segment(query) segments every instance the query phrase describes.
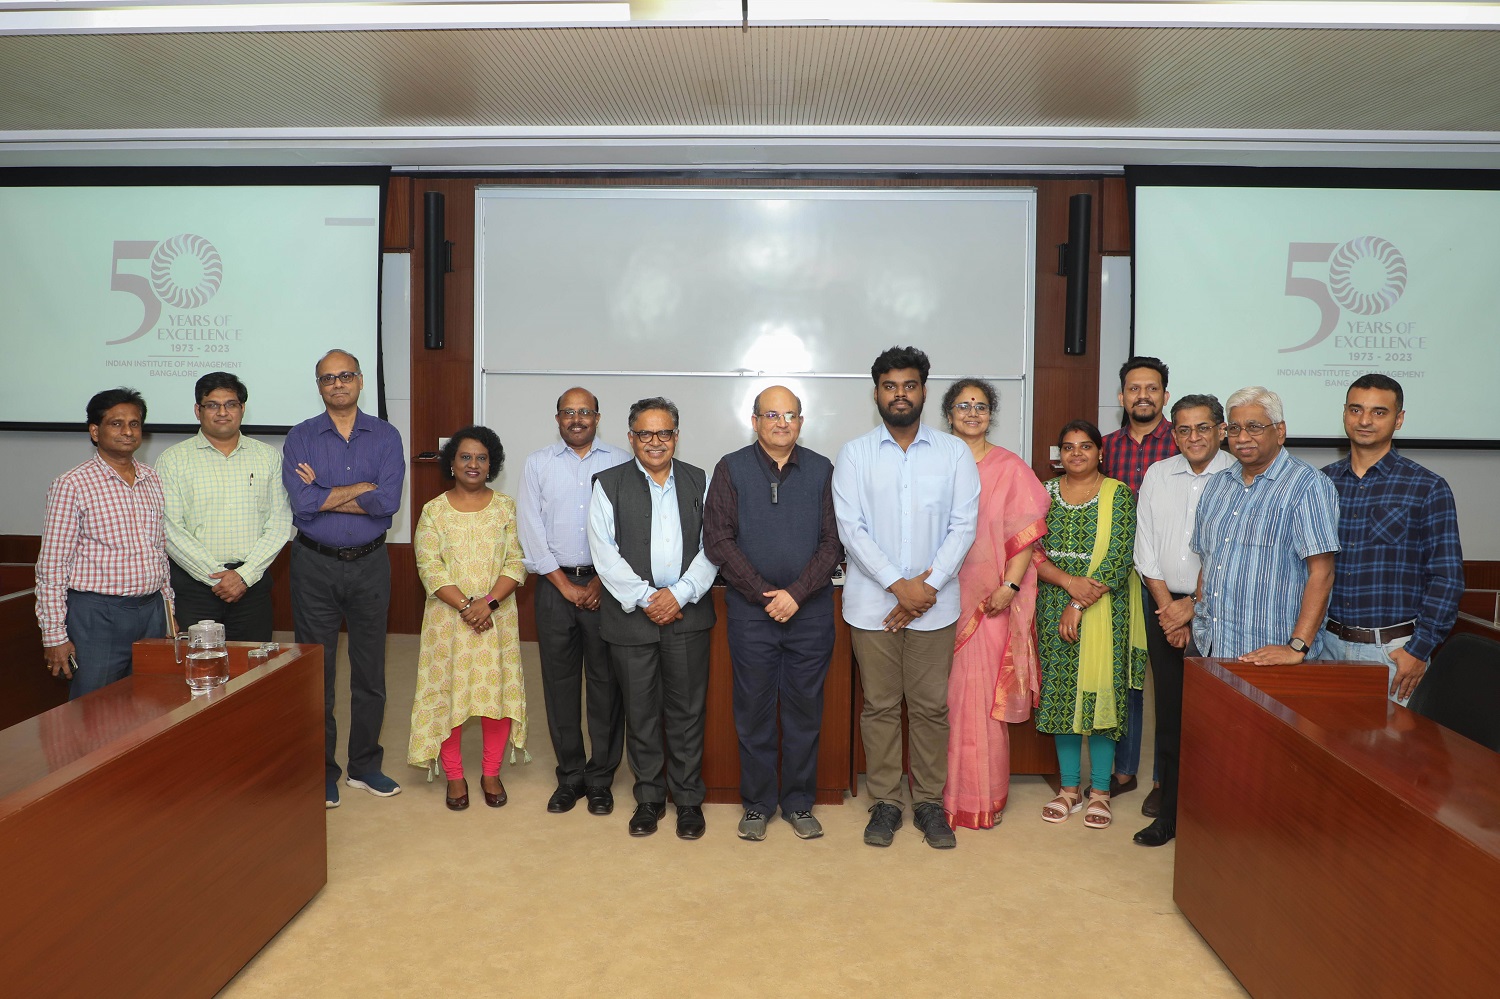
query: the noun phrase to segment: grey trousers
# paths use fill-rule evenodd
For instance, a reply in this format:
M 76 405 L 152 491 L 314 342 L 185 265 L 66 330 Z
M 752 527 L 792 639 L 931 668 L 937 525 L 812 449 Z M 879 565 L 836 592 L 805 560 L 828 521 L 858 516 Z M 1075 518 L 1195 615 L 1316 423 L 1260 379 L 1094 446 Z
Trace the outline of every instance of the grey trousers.
M 358 560 L 346 561 L 323 555 L 295 542 L 291 546 L 290 587 L 296 642 L 324 646 L 324 689 L 327 780 L 337 780 L 341 772 L 335 758 L 337 730 L 334 714 L 340 624 L 348 624 L 350 667 L 350 729 L 348 739 L 348 773 L 357 778 L 382 770 L 383 750 L 379 740 L 385 705 L 385 648 L 390 589 L 390 559 L 384 546 Z
M 635 777 L 634 796 L 637 802 L 665 803 L 668 789 L 676 806 L 701 806 L 706 794 L 702 771 L 711 630 L 680 631 L 680 623 L 662 627 L 660 642 L 644 645 L 610 645 L 610 653 L 624 697 L 627 724 L 626 755 Z
M 932 631 L 918 631 L 908 628 L 894 633 L 851 628 L 851 639 L 864 693 L 861 729 L 866 758 L 867 787 L 874 800 L 902 807 L 902 761 L 901 708 L 903 698 L 907 706 L 912 805 L 927 802 L 941 804 L 947 777 L 947 753 L 949 734 L 947 697 L 956 629 L 956 624 Z

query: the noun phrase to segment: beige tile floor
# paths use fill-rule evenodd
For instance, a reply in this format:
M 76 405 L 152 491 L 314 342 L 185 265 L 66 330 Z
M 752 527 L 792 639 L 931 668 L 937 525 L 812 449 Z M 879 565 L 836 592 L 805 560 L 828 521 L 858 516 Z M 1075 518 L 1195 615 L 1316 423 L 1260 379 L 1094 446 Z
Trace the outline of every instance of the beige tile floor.
M 708 834 L 699 842 L 678 841 L 668 820 L 656 837 L 628 838 L 629 774 L 624 766 L 616 781 L 617 809 L 611 817 L 590 816 L 582 806 L 560 817 L 544 811 L 554 783 L 534 645 L 524 645 L 530 705 L 530 764 L 504 767 L 509 805 L 492 811 L 479 800 L 464 813 L 444 809 L 443 786 L 404 764 L 417 649 L 416 636 L 390 637 L 385 770 L 403 784 L 403 794 L 384 800 L 344 786 L 342 807 L 328 813 L 329 884 L 222 992 L 225 997 L 550 996 L 1029 996 L 1050 993 L 1137 997 L 1237 997 L 1246 994 L 1171 902 L 1173 846 L 1153 851 L 1133 845 L 1142 791 L 1119 798 L 1116 824 L 1104 831 L 1086 830 L 1078 816 L 1058 827 L 1038 818 L 1050 792 L 1040 778 L 1017 778 L 1004 824 L 987 832 L 961 830 L 956 851 L 933 851 L 908 822 L 886 851 L 861 845 L 866 798 L 816 810 L 828 833 L 821 840 L 801 842 L 778 820 L 761 844 L 736 839 L 737 806 L 707 805 Z M 466 760 L 478 761 L 478 730 L 466 732 Z M 340 714 L 347 698 L 345 666 L 341 669 Z

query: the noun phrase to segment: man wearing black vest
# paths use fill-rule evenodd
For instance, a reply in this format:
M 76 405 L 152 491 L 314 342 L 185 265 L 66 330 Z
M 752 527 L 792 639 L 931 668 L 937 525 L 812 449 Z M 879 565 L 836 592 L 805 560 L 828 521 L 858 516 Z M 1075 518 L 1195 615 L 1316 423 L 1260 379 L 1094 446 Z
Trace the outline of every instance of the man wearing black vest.
M 823 829 L 812 813 L 824 683 L 834 644 L 831 574 L 842 554 L 832 502 L 832 462 L 797 444 L 803 420 L 801 401 L 786 387 L 772 386 L 756 396 L 751 422 L 758 441 L 723 457 L 714 472 L 704 511 L 704 549 L 727 580 L 728 637 L 733 669 L 733 704 L 740 751 L 743 816 L 738 829 L 740 839 L 762 840 L 777 805 L 799 839 L 821 837 Z M 780 704 L 781 783 L 778 796 L 778 696 Z
M 716 619 L 711 600 L 706 600 L 717 572 L 702 550 L 702 526 L 707 477 L 702 469 L 674 460 L 679 421 L 676 405 L 659 396 L 635 402 L 629 412 L 630 443 L 636 459 L 595 474 L 587 533 L 593 564 L 609 596 L 600 605 L 600 629 L 623 692 L 627 724 L 626 755 L 635 777 L 634 796 L 638 804 L 628 826 L 632 837 L 655 833 L 669 787 L 677 809 L 677 836 L 695 840 L 704 834 L 702 762 L 711 629 Z

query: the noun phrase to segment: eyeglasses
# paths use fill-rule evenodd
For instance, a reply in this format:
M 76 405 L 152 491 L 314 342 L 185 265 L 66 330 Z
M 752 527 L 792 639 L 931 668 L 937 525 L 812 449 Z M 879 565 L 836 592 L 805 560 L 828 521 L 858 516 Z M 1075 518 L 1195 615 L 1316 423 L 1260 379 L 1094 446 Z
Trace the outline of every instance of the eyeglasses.
M 199 408 L 211 414 L 217 414 L 221 411 L 232 414 L 238 412 L 243 409 L 243 404 L 237 400 L 231 400 L 221 404 L 216 401 L 207 401 L 199 404 Z
M 647 430 L 629 431 L 641 444 L 648 444 L 654 439 L 661 443 L 669 443 L 679 434 L 677 429 L 653 431 Z
M 989 404 L 982 402 L 969 402 L 965 401 L 954 404 L 953 409 L 966 414 L 972 412 L 979 415 L 984 415 L 991 411 Z
M 321 386 L 330 386 L 336 381 L 341 384 L 347 385 L 361 376 L 360 372 L 354 371 L 345 371 L 336 373 L 328 373 L 317 376 L 317 383 Z
M 1258 438 L 1262 436 L 1277 423 L 1265 424 L 1257 422 L 1249 422 L 1244 424 L 1231 423 L 1226 426 L 1227 436 L 1234 437 L 1239 436 L 1243 432 L 1254 438 Z
M 1195 436 L 1202 437 L 1210 437 L 1218 425 L 1205 423 L 1201 423 L 1192 426 L 1178 425 L 1173 427 L 1172 432 L 1177 438 L 1190 439 Z
M 567 408 L 558 410 L 558 415 L 566 417 L 570 419 L 575 417 L 586 419 L 600 415 L 598 411 L 585 407 L 581 408 Z
M 790 423 L 796 422 L 802 415 L 795 411 L 780 412 L 771 410 L 755 414 L 757 418 L 766 420 L 772 423 L 777 423 L 783 421 Z

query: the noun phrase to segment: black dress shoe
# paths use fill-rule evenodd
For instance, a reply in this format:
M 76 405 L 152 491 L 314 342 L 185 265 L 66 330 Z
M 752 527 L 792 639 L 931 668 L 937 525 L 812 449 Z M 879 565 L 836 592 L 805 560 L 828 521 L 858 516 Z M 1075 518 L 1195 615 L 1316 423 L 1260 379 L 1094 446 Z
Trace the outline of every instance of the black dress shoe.
M 702 837 L 706 829 L 706 823 L 701 806 L 679 806 L 677 812 L 676 833 L 679 838 L 687 840 L 695 840 Z
M 1157 818 L 1160 814 L 1162 795 L 1162 789 L 1158 786 L 1152 788 L 1144 800 L 1141 809 L 1142 815 L 1149 818 Z
M 456 797 L 450 796 L 445 794 L 445 804 L 451 810 L 458 811 L 467 809 L 470 804 L 466 780 L 463 793 Z
M 584 796 L 585 789 L 582 785 L 572 784 L 561 784 L 556 790 L 548 801 L 547 810 L 551 813 L 564 813 L 570 811 L 579 799 Z
M 602 816 L 612 814 L 614 802 L 612 791 L 609 787 L 600 787 L 590 786 L 585 789 L 588 802 L 587 808 L 590 814 Z
M 1135 834 L 1133 839 L 1136 844 L 1149 847 L 1161 847 L 1175 838 L 1175 823 L 1166 819 L 1156 818 L 1149 826 Z
M 638 804 L 629 822 L 629 835 L 639 837 L 647 836 L 656 833 L 659 819 L 665 814 L 666 807 L 664 802 L 643 802 Z
M 481 788 L 486 805 L 493 808 L 503 807 L 508 802 L 508 795 L 504 786 L 503 782 L 499 782 L 499 789 L 497 793 L 492 793 L 485 789 L 481 780 Z
M 1137 789 L 1138 783 L 1136 775 L 1127 775 L 1123 781 L 1119 775 L 1111 775 L 1109 787 L 1109 794 L 1111 798 Z

